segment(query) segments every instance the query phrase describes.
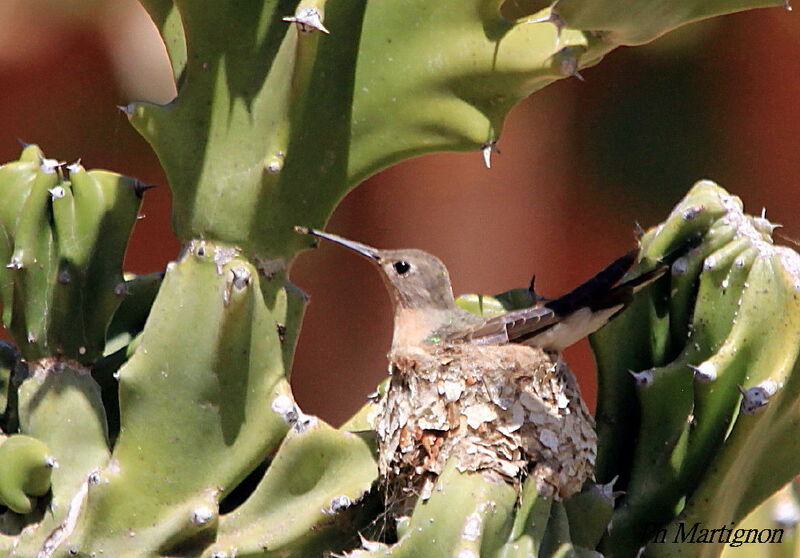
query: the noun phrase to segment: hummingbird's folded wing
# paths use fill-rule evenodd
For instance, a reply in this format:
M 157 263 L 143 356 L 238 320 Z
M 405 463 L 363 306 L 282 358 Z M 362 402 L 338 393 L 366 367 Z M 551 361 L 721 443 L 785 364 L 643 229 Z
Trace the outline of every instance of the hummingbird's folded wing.
M 469 337 L 470 343 L 481 344 L 520 343 L 555 350 L 560 350 L 597 330 L 630 301 L 634 293 L 661 277 L 670 266 L 663 264 L 621 284 L 617 284 L 636 259 L 636 251 L 631 251 L 613 262 L 590 279 L 559 298 L 489 319 L 471 332 Z
M 534 335 L 553 326 L 559 318 L 553 310 L 546 307 L 542 304 L 537 304 L 531 307 L 513 311 L 491 318 L 471 331 L 468 337 L 469 341 L 474 344 L 500 344 L 507 343 L 526 335 Z

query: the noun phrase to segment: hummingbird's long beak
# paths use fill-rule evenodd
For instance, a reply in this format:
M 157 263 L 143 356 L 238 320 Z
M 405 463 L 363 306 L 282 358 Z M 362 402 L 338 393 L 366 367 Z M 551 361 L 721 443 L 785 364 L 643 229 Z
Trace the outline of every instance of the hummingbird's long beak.
M 374 262 L 379 262 L 381 258 L 378 250 L 367 245 L 354 241 L 326 232 L 301 226 L 295 226 L 294 230 L 299 233 L 308 235 L 328 240 L 350 249 Z

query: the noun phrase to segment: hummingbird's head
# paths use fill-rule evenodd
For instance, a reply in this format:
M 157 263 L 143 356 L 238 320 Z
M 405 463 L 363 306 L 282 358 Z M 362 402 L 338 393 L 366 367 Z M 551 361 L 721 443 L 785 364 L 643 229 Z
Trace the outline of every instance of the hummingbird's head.
M 438 258 L 424 251 L 413 249 L 403 249 L 399 250 L 385 250 L 377 251 L 375 262 L 381 268 L 383 277 L 396 305 L 403 308 L 436 309 L 449 309 L 454 306 L 453 294 L 447 269 Z
M 424 251 L 415 249 L 381 250 L 325 232 L 303 227 L 295 227 L 295 231 L 329 240 L 352 250 L 366 258 L 379 268 L 396 307 L 406 309 L 429 309 L 448 310 L 455 307 L 449 275 L 445 265 L 436 257 Z

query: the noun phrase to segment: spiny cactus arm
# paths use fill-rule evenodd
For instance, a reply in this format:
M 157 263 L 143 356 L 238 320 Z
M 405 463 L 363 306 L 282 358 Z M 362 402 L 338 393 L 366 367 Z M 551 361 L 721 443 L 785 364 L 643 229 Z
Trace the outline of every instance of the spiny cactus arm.
M 550 26 L 515 26 L 501 19 L 496 3 L 475 0 L 466 6 L 452 0 L 435 4 L 417 2 L 401 9 L 390 3 L 345 3 L 301 2 L 296 10 L 317 9 L 331 34 L 298 33 L 297 27 L 281 20 L 295 9 L 292 2 L 246 2 L 223 8 L 207 2 L 175 2 L 190 49 L 176 100 L 164 107 L 140 102 L 126 108 L 133 124 L 151 144 L 161 160 L 174 193 L 176 233 L 183 240 L 204 236 L 238 245 L 247 251 L 271 258 L 289 256 L 305 245 L 290 229 L 297 222 L 321 227 L 343 194 L 368 174 L 401 158 L 442 148 L 476 149 L 497 136 L 504 112 L 536 87 L 570 74 L 589 41 L 581 32 L 566 32 L 562 37 L 564 52 L 556 50 L 556 31 Z M 164 26 L 170 6 L 159 2 L 146 4 L 169 42 L 179 33 Z M 585 59 L 595 62 L 604 51 L 600 48 Z
M 31 376 L 21 385 L 19 406 L 20 430 L 46 443 L 55 465 L 52 475 L 52 493 L 47 512 L 36 529 L 23 532 L 12 556 L 35 556 L 41 547 L 43 535 L 52 534 L 65 520 L 74 504 L 73 500 L 93 472 L 106 465 L 110 455 L 107 438 L 105 413 L 98 386 L 91 376 L 88 369 L 75 362 L 61 361 L 54 359 L 44 359 L 32 365 Z
M 571 538 L 575 545 L 582 548 L 591 549 L 596 548 L 607 529 L 614 510 L 614 502 L 616 495 L 613 491 L 613 482 L 606 485 L 601 485 L 593 483 L 587 483 L 581 492 L 566 500 L 563 504 L 569 520 Z
M 569 526 L 569 522 L 565 512 L 563 506 L 560 502 L 554 502 L 550 511 L 550 515 L 539 552 L 537 556 L 544 558 L 563 558 L 574 555 L 574 547 L 570 539 Z
M 0 255 L 5 263 L 2 272 L 3 285 L 9 285 L 3 300 L 4 314 L 4 323 L 18 342 L 22 354 L 28 359 L 34 359 L 49 354 L 44 346 L 48 344 L 48 320 L 49 314 L 46 310 L 52 297 L 53 279 L 56 274 L 52 234 L 49 228 L 49 218 L 47 206 L 50 195 L 48 190 L 58 185 L 58 177 L 54 171 L 40 168 L 40 162 L 20 161 L 7 165 L 14 167 L 9 173 L 3 173 L 3 178 L 9 180 L 4 185 L 4 190 L 19 189 L 19 195 L 10 199 L 3 216 L 6 235 L 10 242 L 6 245 L 11 251 Z
M 678 261 L 671 278 L 672 294 L 670 308 L 672 338 L 678 343 L 692 335 L 694 343 L 705 349 L 705 358 L 717 349 L 729 331 L 738 307 L 737 290 L 733 288 L 720 288 L 724 284 L 730 285 L 733 280 L 733 287 L 742 287 L 741 281 L 747 277 L 753 262 L 755 251 L 750 249 L 750 240 L 737 236 L 736 230 L 720 221 L 709 228 L 702 244 Z M 712 266 L 706 264 L 718 260 L 719 264 Z M 727 315 L 727 320 L 720 318 Z
M 771 255 L 761 255 L 759 261 L 772 268 L 771 273 L 766 269 L 761 277 L 757 275 L 750 279 L 762 297 L 777 297 L 768 307 L 773 312 L 786 308 L 769 326 L 769 334 L 756 334 L 750 329 L 751 336 L 766 339 L 762 346 L 745 350 L 752 358 L 744 384 L 746 391 L 732 429 L 721 449 L 717 452 L 709 468 L 710 473 L 687 503 L 686 510 L 668 528 L 668 532 L 675 532 L 677 521 L 683 521 L 690 525 L 697 521 L 715 525 L 725 525 L 739 521 L 771 494 L 797 475 L 800 465 L 796 449 L 796 431 L 800 416 L 797 410 L 800 390 L 797 337 L 800 333 L 800 296 L 797 289 L 800 284 L 800 255 L 779 246 Z M 648 547 L 648 556 L 716 556 L 722 549 L 717 544 L 705 549 L 693 549 L 688 545 L 677 544 L 668 548 Z M 762 318 L 751 324 L 756 331 L 766 323 Z M 774 333 L 775 345 L 770 344 Z M 748 318 L 743 315 L 739 317 L 743 321 Z
M 508 542 L 503 546 L 497 554 L 498 558 L 521 558 L 531 556 L 538 556 L 548 523 L 553 502 L 551 498 L 544 497 L 540 495 L 534 479 L 530 478 L 524 482 L 519 498 L 519 505 L 516 511 L 511 531 L 508 538 Z
M 655 0 L 621 4 L 612 1 L 596 3 L 579 0 L 559 0 L 552 12 L 549 8 L 534 14 L 524 15 L 530 3 L 516 3 L 520 18 L 512 21 L 500 15 L 501 2 L 488 0 L 425 2 L 406 2 L 401 11 L 390 1 L 368 3 L 364 19 L 353 100 L 352 141 L 348 179 L 353 185 L 377 170 L 399 160 L 435 150 L 485 150 L 488 155 L 501 132 L 505 115 L 516 102 L 556 80 L 576 75 L 579 69 L 596 64 L 604 55 L 621 44 L 645 43 L 680 25 L 711 16 L 766 5 L 779 5 L 780 0 L 747 2 L 740 0 L 661 2 Z
M 164 275 L 162 271 L 143 275 L 126 275 L 122 289 L 125 293 L 124 298 L 114 314 L 106 334 L 106 342 L 102 357 L 92 365 L 92 376 L 101 389 L 102 401 L 105 409 L 110 441 L 113 446 L 120 429 L 118 381 L 117 380 L 118 371 L 135 350 L 137 337 L 143 329 Z
M 671 327 L 674 360 L 665 365 L 644 361 L 645 369 L 635 370 L 640 418 L 638 430 L 619 438 L 635 449 L 629 462 L 630 478 L 622 478 L 626 496 L 613 517 L 613 527 L 600 546 L 612 554 L 626 555 L 648 541 L 647 523 L 664 524 L 684 508 L 683 500 L 689 500 L 681 519 L 688 517 L 708 522 L 711 515 L 723 525 L 740 518 L 800 470 L 798 460 L 787 457 L 780 462 L 776 483 L 759 481 L 751 462 L 757 457 L 737 436 L 761 448 L 770 443 L 770 460 L 790 446 L 777 422 L 791 419 L 791 413 L 770 415 L 792 400 L 793 394 L 777 387 L 794 381 L 791 375 L 799 350 L 796 341 L 800 335 L 799 255 L 788 249 L 773 246 L 770 235 L 775 226 L 764 218 L 744 215 L 741 202 L 710 182 L 700 182 L 664 223 L 642 239 L 643 258 L 654 260 L 697 231 L 697 222 L 706 228 L 701 244 L 673 263 L 670 290 L 669 321 L 689 319 L 688 326 L 672 322 Z M 628 370 L 608 367 L 621 364 L 612 351 L 621 349 L 603 345 L 632 317 L 625 312 L 594 339 L 601 374 L 628 375 Z M 738 412 L 740 384 L 757 396 Z M 759 425 L 758 441 L 743 434 L 750 422 Z M 774 394 L 775 398 L 756 420 L 750 414 Z M 722 478 L 736 495 L 723 497 Z M 600 454 L 610 451 L 601 430 Z M 654 553 L 674 551 L 652 545 Z M 771 415 L 782 419 L 762 422 Z
M 279 295 L 278 300 L 280 304 L 275 311 L 276 315 L 285 317 L 284 321 L 277 323 L 276 328 L 281 345 L 284 369 L 288 380 L 289 378 L 300 332 L 300 328 L 309 296 L 289 281 L 284 281 L 284 292 Z M 265 297 L 269 294 L 266 289 L 262 289 Z
M 608 326 L 595 333 L 590 339 L 598 366 L 598 392 L 596 417 L 599 442 L 596 475 L 597 481 L 606 483 L 617 477 L 623 487 L 628 482 L 640 417 L 638 398 L 631 372 L 641 373 L 671 363 L 686 346 L 696 287 L 695 281 L 702 268 L 704 259 L 717 246 L 723 246 L 725 238 L 720 241 L 716 233 L 673 263 L 671 277 L 657 282 L 639 295 L 630 306 Z M 690 241 L 704 235 L 726 211 L 719 197 L 719 188 L 709 182 L 700 182 L 676 207 L 665 221 L 642 239 L 641 258 L 648 267 L 665 255 L 673 253 Z M 647 381 L 653 374 L 647 373 L 640 381 Z M 635 324 L 648 324 L 647 329 Z M 677 397 L 681 401 L 680 388 Z
M 37 146 L 30 145 L 24 148 L 18 161 L 0 166 L 0 183 L 7 185 L 3 189 L 5 197 L 4 203 L 0 205 L 0 264 L 0 292 L 3 302 L 3 322 L 8 328 L 14 318 L 14 306 L 8 302 L 14 298 L 14 286 L 11 263 L 11 257 L 14 252 L 14 238 L 19 218 L 20 211 L 27 197 L 30 193 L 31 183 L 35 177 L 31 167 L 39 164 L 42 155 Z
M 713 449 L 720 445 L 736 416 L 739 399 L 738 386 L 758 384 L 762 370 L 774 371 L 776 363 L 783 361 L 791 367 L 798 350 L 797 340 L 799 334 L 797 322 L 800 308 L 786 299 L 786 292 L 773 286 L 776 271 L 770 259 L 759 254 L 754 256 L 750 267 L 730 265 L 728 288 L 721 290 L 730 292 L 734 308 L 724 304 L 725 300 L 717 300 L 716 312 L 701 316 L 695 323 L 709 323 L 730 330 L 710 337 L 708 344 L 715 352 L 699 363 L 696 373 L 694 423 L 690 443 L 699 450 L 691 453 L 687 465 L 687 476 L 703 469 L 714 454 Z M 767 335 L 753 334 L 758 331 L 771 332 Z M 706 306 L 698 304 L 698 311 Z M 765 312 L 764 308 L 770 308 L 772 312 Z M 701 326 L 697 332 L 702 335 Z
M 126 108 L 133 124 L 151 144 L 161 160 L 173 190 L 175 229 L 181 240 L 203 237 L 227 242 L 267 258 L 288 258 L 305 245 L 290 229 L 297 223 L 320 227 L 347 190 L 375 171 L 404 158 L 441 149 L 484 150 L 488 156 L 500 133 L 506 112 L 520 99 L 558 79 L 575 75 L 578 69 L 596 63 L 618 44 L 590 27 L 572 28 L 559 20 L 547 21 L 548 10 L 514 21 L 503 18 L 498 0 L 407 2 L 400 7 L 391 1 L 326 3 L 322 0 L 242 2 L 222 7 L 208 0 L 199 2 L 148 0 L 145 4 L 168 42 L 178 83 L 178 97 L 166 107 L 139 102 Z M 314 9 L 324 32 L 304 33 L 282 19 Z M 660 33 L 686 21 L 688 0 L 665 10 L 669 15 Z M 632 10 L 637 25 L 649 25 L 654 16 Z M 736 0 L 735 9 L 762 5 L 762 0 L 746 4 Z M 184 38 L 190 50 L 183 59 Z
M 616 509 L 612 519 L 613 528 L 607 534 L 603 541 L 604 547 L 609 554 L 623 556 L 627 552 L 636 552 L 648 535 L 647 526 L 667 521 L 679 511 L 681 499 L 684 495 L 680 467 L 686 457 L 692 408 L 692 372 L 682 358 L 666 366 L 653 370 L 651 384 L 639 387 L 638 391 L 641 416 L 641 422 L 638 429 L 641 437 L 635 446 L 629 481 L 625 486 L 626 496 L 620 507 Z M 653 514 L 648 518 L 643 514 L 648 513 Z
M 390 547 L 380 543 L 363 540 L 363 548 L 350 552 L 345 556 L 356 558 L 387 556 L 406 558 L 425 556 L 431 558 L 449 558 L 455 556 L 496 556 L 506 541 L 511 530 L 514 507 L 518 491 L 509 484 L 496 482 L 486 478 L 480 473 L 460 473 L 451 459 L 437 480 L 429 499 L 419 499 L 412 514 L 402 527 L 398 526 L 399 541 Z
M 668 288 L 671 295 L 668 318 L 670 322 L 672 352 L 681 351 L 669 364 L 658 366 L 658 360 L 640 363 L 644 368 L 615 369 L 621 380 L 635 371 L 640 411 L 639 427 L 626 433 L 627 439 L 617 438 L 623 447 L 634 448 L 632 460 L 615 471 L 603 471 L 605 475 L 630 471 L 630 478 L 622 477 L 627 496 L 613 518 L 614 528 L 604 540 L 605 548 L 621 552 L 632 552 L 647 539 L 645 516 L 652 525 L 667 521 L 678 511 L 689 487 L 699 479 L 710 455 L 721 441 L 728 419 L 719 415 L 703 426 L 707 432 L 703 442 L 692 443 L 691 434 L 696 436 L 698 407 L 702 402 L 691 366 L 702 363 L 718 349 L 730 330 L 731 316 L 718 316 L 731 311 L 730 303 L 714 280 L 720 274 L 705 264 L 716 260 L 732 266 L 739 251 L 746 249 L 750 240 L 742 242 L 746 235 L 733 222 L 741 212 L 741 204 L 737 205 L 732 197 L 711 183 L 701 182 L 686 196 L 665 222 L 642 239 L 642 254 L 645 259 L 656 259 L 706 229 L 701 244 L 674 262 Z M 598 360 L 602 374 L 613 360 L 605 361 L 601 350 Z M 608 331 L 597 336 L 596 347 L 607 341 Z M 611 451 L 602 441 L 599 454 Z M 657 320 L 653 326 L 663 330 L 663 320 Z M 625 325 L 621 322 L 612 324 L 609 331 Z M 738 301 L 739 293 L 731 292 L 727 294 Z M 706 323 L 715 312 L 714 325 Z M 619 318 L 626 321 L 633 317 L 624 315 Z M 661 356 L 669 360 L 673 356 L 668 353 Z M 681 324 L 684 319 L 689 319 L 689 325 Z M 605 347 L 619 352 L 619 347 Z
M 683 347 L 688 336 L 692 319 L 693 305 L 697 289 L 697 277 L 703 268 L 705 258 L 715 250 L 724 247 L 733 232 L 726 224 L 717 222 L 728 212 L 720 197 L 720 189 L 708 181 L 699 181 L 671 212 L 664 223 L 642 238 L 642 257 L 652 261 L 670 253 L 680 246 L 680 242 L 695 239 L 703 239 L 699 245 L 674 262 L 668 286 L 664 285 L 668 289 L 664 294 L 668 300 L 668 312 L 669 330 L 672 340 L 670 352 L 663 354 L 662 359 L 672 356 Z
M 104 350 L 106 332 L 112 317 L 127 292 L 121 269 L 128 238 L 134 225 L 145 186 L 135 179 L 102 170 L 85 170 L 81 165 L 69 165 L 69 178 L 72 188 L 75 217 L 76 249 L 74 258 L 67 254 L 62 256 L 70 263 L 59 269 L 59 283 L 67 281 L 76 288 L 63 290 L 62 301 L 57 297 L 54 302 L 63 313 L 53 318 L 53 323 L 75 320 L 75 309 L 80 310 L 84 330 L 70 345 L 77 345 L 78 355 L 88 355 L 80 360 L 92 363 Z M 54 209 L 59 207 L 64 200 L 53 199 Z M 56 287 L 55 295 L 60 295 L 62 290 Z M 59 222 L 56 214 L 56 227 L 58 231 Z M 78 291 L 81 297 L 70 291 Z
M 0 503 L 18 513 L 24 514 L 30 512 L 33 508 L 33 501 L 30 497 L 41 496 L 47 493 L 50 488 L 51 475 L 54 464 L 52 457 L 46 444 L 40 440 L 26 435 L 18 434 L 0 438 Z
M 688 310 L 671 305 L 670 319 L 678 332 L 671 344 L 682 351 L 675 360 L 664 366 L 656 367 L 650 365 L 644 370 L 632 370 L 638 374 L 638 397 L 641 410 L 637 436 L 628 440 L 630 445 L 637 441 L 625 486 L 629 496 L 614 516 L 614 529 L 608 538 L 613 546 L 635 538 L 633 534 L 643 530 L 643 517 L 656 524 L 673 516 L 686 493 L 687 485 L 700 476 L 709 456 L 720 442 L 730 419 L 715 415 L 712 420 L 700 420 L 702 401 L 691 366 L 704 362 L 717 349 L 729 330 L 732 316 L 720 316 L 731 309 L 721 300 L 719 284 L 713 284 L 713 275 L 702 272 L 700 293 L 693 302 L 691 296 L 685 300 L 694 310 Z M 736 241 L 734 228 L 724 224 L 713 224 L 704 238 L 704 242 L 685 258 L 699 260 L 700 265 L 714 257 L 722 259 L 720 252 L 731 254 L 730 246 L 742 249 L 746 246 Z M 692 282 L 682 270 L 696 267 L 679 260 L 672 269 L 681 271 L 671 277 L 682 286 L 672 290 L 673 300 L 684 300 L 680 287 L 696 292 L 697 275 Z M 682 337 L 686 327 L 675 325 L 673 320 L 681 320 L 688 312 L 692 317 L 689 337 Z M 737 300 L 741 292 L 728 291 L 727 296 Z M 675 210 L 674 215 L 685 222 L 683 210 Z M 643 251 L 647 253 L 650 237 L 643 241 Z M 703 441 L 695 438 L 704 430 Z M 728 258 L 728 264 L 733 265 L 734 256 Z M 719 336 L 711 339 L 714 328 Z M 735 403 L 728 402 L 728 410 Z M 676 238 L 685 237 L 685 231 Z M 706 324 L 713 319 L 715 325 Z
M 186 41 L 180 14 L 173 0 L 139 0 L 148 13 L 158 29 L 165 45 L 170 62 L 174 80 L 177 85 L 181 83 L 187 60 L 187 54 Z
M 500 1 L 486 0 L 426 2 L 422 0 L 404 3 L 402 10 L 393 1 L 368 2 L 364 18 L 353 102 L 352 139 L 348 180 L 354 185 L 379 169 L 399 160 L 432 151 L 449 150 L 461 151 L 486 149 L 487 157 L 500 136 L 505 115 L 516 102 L 556 80 L 573 75 L 579 66 L 595 63 L 612 47 L 572 29 L 561 33 L 551 24 L 527 25 L 507 20 L 500 15 Z
M 5 195 L 0 217 L 5 242 L 0 242 L 0 261 L 6 262 L 0 269 L 0 277 L 4 322 L 16 340 L 24 357 L 30 361 L 54 355 L 64 356 L 86 364 L 93 362 L 102 351 L 109 320 L 125 294 L 118 289 L 122 282 L 121 267 L 126 242 L 139 208 L 142 186 L 138 181 L 105 171 L 87 171 L 78 164 L 68 165 L 46 158 L 38 147 L 32 145 L 25 147 L 19 160 L 0 167 L 0 187 Z
M 104 348 L 104 356 L 107 356 L 126 347 L 143 329 L 164 276 L 162 271 L 141 275 L 126 274 L 123 288 L 126 294 L 113 316 L 106 333 L 106 342 Z
M 648 42 L 681 25 L 712 17 L 755 8 L 787 5 L 786 0 L 688 0 L 676 2 L 663 2 L 659 0 L 638 0 L 622 3 L 611 0 L 556 0 L 554 9 L 565 25 L 571 28 L 600 32 L 606 35 L 608 40 L 621 45 L 636 45 Z
M 242 2 L 224 5 L 207 2 L 176 2 L 190 50 L 176 100 L 164 107 L 141 102 L 127 107 L 132 123 L 152 145 L 160 159 L 173 190 L 175 232 L 181 240 L 203 237 L 239 245 L 245 252 L 271 258 L 288 257 L 308 242 L 290 229 L 298 223 L 321 226 L 344 193 L 355 59 L 364 2 L 336 2 L 324 9 L 324 4 L 303 3 L 298 7 L 323 9 L 325 25 L 336 30 L 329 36 L 298 32 L 298 26 L 281 19 L 294 13 L 295 3 L 286 1 Z
M 666 364 L 670 343 L 669 316 L 665 308 L 668 304 L 668 287 L 658 281 L 644 292 L 640 293 L 622 315 L 616 317 L 614 321 L 625 320 L 634 323 L 652 323 L 650 329 L 635 327 L 627 328 L 605 327 L 589 338 L 598 368 L 597 383 L 597 397 L 595 417 L 599 443 L 595 472 L 595 478 L 600 482 L 607 483 L 617 478 L 626 483 L 634 446 L 632 442 L 635 438 L 640 415 L 635 385 L 631 380 L 629 371 L 645 370 L 654 363 Z M 623 345 L 627 349 L 619 350 Z
M 336 551 L 355 545 L 354 534 L 359 522 L 365 523 L 362 511 L 356 503 L 362 500 L 369 491 L 377 475 L 374 441 L 365 436 L 336 430 L 314 417 L 300 417 L 279 448 L 257 488 L 244 503 L 231 513 L 221 518 L 216 541 L 202 553 L 204 557 L 223 556 L 252 557 L 281 556 L 320 556 L 325 551 Z
M 270 281 L 259 276 L 255 268 L 229 248 L 198 242 L 188 246 L 182 259 L 169 267 L 147 323 L 130 360 L 119 370 L 119 397 L 122 427 L 109 462 L 96 476 L 72 535 L 65 539 L 63 548 L 76 547 L 82 556 L 101 551 L 116 555 L 135 550 L 146 552 L 168 552 L 217 527 L 218 503 L 276 446 L 288 428 L 280 414 L 269 407 L 276 397 L 290 395 L 284 376 L 277 322 L 285 322 L 289 309 L 279 276 Z M 185 331 L 178 345 L 173 332 Z

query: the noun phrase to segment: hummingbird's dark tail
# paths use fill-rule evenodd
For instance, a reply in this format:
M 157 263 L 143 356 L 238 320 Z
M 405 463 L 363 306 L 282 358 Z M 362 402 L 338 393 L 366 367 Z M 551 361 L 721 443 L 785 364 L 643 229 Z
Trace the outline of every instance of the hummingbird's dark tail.
M 594 311 L 602 310 L 623 304 L 629 303 L 634 294 L 657 280 L 665 274 L 670 267 L 667 263 L 660 263 L 653 269 L 622 283 L 617 284 L 635 262 L 637 251 L 633 250 L 622 256 L 614 261 L 594 276 L 574 289 L 556 299 L 546 302 L 545 306 L 554 311 L 557 315 L 565 316 L 583 307 L 587 307 Z
M 513 311 L 492 318 L 470 332 L 469 339 L 471 343 L 494 344 L 510 342 L 530 345 L 552 350 L 561 350 L 598 329 L 630 302 L 636 293 L 665 275 L 673 262 L 686 252 L 688 245 L 684 245 L 661 259 L 654 268 L 623 282 L 618 283 L 635 262 L 637 251 L 631 251 L 611 263 L 593 277 L 569 292 L 553 300 L 548 300 L 533 293 L 536 303 L 530 307 Z

